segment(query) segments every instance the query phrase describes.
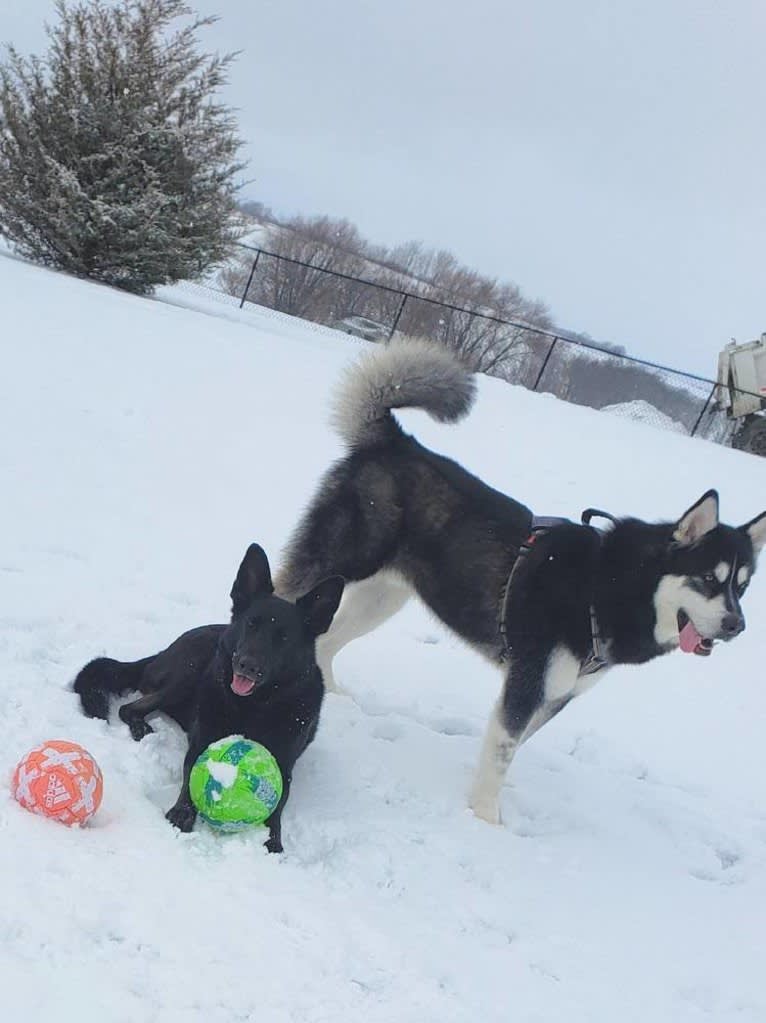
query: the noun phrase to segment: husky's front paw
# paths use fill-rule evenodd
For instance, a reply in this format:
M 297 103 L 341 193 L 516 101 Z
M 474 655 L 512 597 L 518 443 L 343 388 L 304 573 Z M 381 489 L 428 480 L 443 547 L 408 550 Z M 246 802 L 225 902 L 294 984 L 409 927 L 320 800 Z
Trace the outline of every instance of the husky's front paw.
M 474 815 L 478 818 L 492 825 L 497 826 L 503 825 L 498 801 L 479 796 L 473 796 L 469 802 L 469 806 Z

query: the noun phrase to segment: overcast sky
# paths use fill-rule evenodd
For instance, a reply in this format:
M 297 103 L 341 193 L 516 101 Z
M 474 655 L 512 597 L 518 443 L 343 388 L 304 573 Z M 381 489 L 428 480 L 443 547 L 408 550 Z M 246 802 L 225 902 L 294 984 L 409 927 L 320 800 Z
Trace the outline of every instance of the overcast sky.
M 748 341 L 766 329 L 766 0 L 395 0 L 195 0 L 198 11 L 221 14 L 221 22 L 203 36 L 210 49 L 243 49 L 228 94 L 238 108 L 254 181 L 245 192 L 283 212 L 324 213 L 351 218 L 373 241 L 393 243 L 414 238 L 453 250 L 460 259 L 489 273 L 514 280 L 531 296 L 545 299 L 559 325 L 624 345 L 630 352 L 709 375 L 715 372 L 717 351 L 731 337 Z M 27 52 L 43 49 L 42 21 L 53 11 L 52 0 L 25 0 L 24 5 L 2 3 L 0 37 Z

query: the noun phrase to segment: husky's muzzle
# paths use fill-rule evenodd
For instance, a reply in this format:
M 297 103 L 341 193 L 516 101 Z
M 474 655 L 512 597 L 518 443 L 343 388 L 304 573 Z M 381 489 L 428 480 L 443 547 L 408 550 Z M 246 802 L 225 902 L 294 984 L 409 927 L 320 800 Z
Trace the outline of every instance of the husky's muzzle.
M 679 610 L 677 617 L 678 622 L 680 647 L 683 652 L 692 653 L 703 656 L 709 656 L 716 640 L 729 641 L 745 630 L 745 620 L 741 612 L 727 612 L 722 618 L 718 634 L 713 638 L 703 637 L 685 611 Z

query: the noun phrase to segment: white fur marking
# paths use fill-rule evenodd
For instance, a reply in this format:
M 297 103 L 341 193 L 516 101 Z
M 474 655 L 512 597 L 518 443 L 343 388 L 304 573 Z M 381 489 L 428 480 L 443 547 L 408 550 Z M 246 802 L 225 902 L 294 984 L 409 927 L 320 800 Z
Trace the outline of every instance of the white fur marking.
M 750 573 L 748 566 L 744 566 L 739 569 L 737 576 L 737 582 L 739 586 L 744 585 L 748 581 Z
M 656 619 L 654 631 L 654 639 L 659 646 L 678 645 L 679 637 L 677 614 L 682 605 L 683 597 L 686 590 L 686 576 L 664 576 L 654 594 L 654 603 Z
M 720 583 L 724 583 L 728 578 L 732 567 L 726 562 L 723 561 L 718 564 L 714 570 L 714 574 Z
M 546 669 L 544 683 L 544 695 L 546 702 L 552 702 L 566 697 L 573 693 L 576 687 L 580 668 L 580 661 L 565 646 L 558 646 L 551 652 Z
M 335 681 L 332 665 L 335 655 L 350 642 L 373 630 L 398 611 L 412 594 L 412 590 L 402 577 L 392 571 L 382 571 L 367 579 L 347 584 L 338 610 L 328 631 L 316 640 L 317 661 L 323 676 L 325 687 L 328 691 L 340 692 L 340 688 Z
M 595 684 L 603 679 L 609 669 L 610 665 L 606 665 L 599 670 L 583 675 L 579 675 L 577 681 L 575 688 L 573 692 L 573 696 L 578 696 L 592 688 Z
M 713 639 L 720 635 L 722 619 L 727 612 L 723 595 L 712 598 L 705 597 L 688 585 L 688 576 L 666 575 L 661 581 L 655 592 L 654 601 L 656 620 L 654 631 L 654 639 L 660 646 L 679 645 L 678 613 L 682 609 L 690 618 L 696 628 L 703 637 Z
M 509 734 L 502 722 L 502 696 L 493 710 L 489 720 L 483 744 L 477 772 L 470 795 L 469 805 L 476 816 L 492 824 L 500 824 L 499 794 L 508 768 L 518 744 Z

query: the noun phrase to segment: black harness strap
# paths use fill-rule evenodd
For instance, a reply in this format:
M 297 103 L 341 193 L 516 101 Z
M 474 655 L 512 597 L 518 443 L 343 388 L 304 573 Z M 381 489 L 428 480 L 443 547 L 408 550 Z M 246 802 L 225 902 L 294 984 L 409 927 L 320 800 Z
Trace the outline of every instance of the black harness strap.
M 526 540 L 521 544 L 502 593 L 499 621 L 499 630 L 503 641 L 502 662 L 510 659 L 511 648 L 508 640 L 506 622 L 508 603 L 517 569 L 529 553 L 537 539 L 555 527 L 571 521 L 560 517 L 542 517 L 534 516 L 531 523 L 530 532 Z M 609 661 L 605 654 L 604 645 L 600 632 L 594 607 L 590 605 L 591 651 L 582 663 L 579 672 L 580 676 L 592 675 L 609 665 Z M 608 513 L 590 508 L 582 512 L 581 520 L 584 525 L 589 525 L 592 517 L 599 517 L 615 522 L 615 518 Z
M 610 662 L 605 655 L 604 645 L 601 637 L 597 619 L 593 605 L 590 605 L 590 612 L 591 634 L 591 651 L 581 666 L 579 676 L 585 676 L 593 674 L 608 666 Z
M 500 609 L 499 628 L 503 643 L 503 651 L 501 657 L 503 661 L 509 659 L 510 651 L 510 645 L 508 641 L 506 623 L 507 607 L 516 573 L 524 558 L 528 555 L 537 539 L 558 525 L 565 523 L 570 520 L 558 517 L 541 517 L 533 516 L 528 537 L 520 546 L 503 590 Z
M 609 513 L 595 508 L 587 508 L 582 512 L 581 519 L 582 524 L 589 526 L 592 518 L 602 518 L 616 524 L 617 519 Z
M 592 647 L 591 652 L 581 667 L 580 676 L 594 674 L 610 664 L 606 655 L 594 607 L 591 603 L 590 610 L 591 632 L 591 641 Z M 589 508 L 584 510 L 581 516 L 582 525 L 590 525 L 592 518 L 602 518 L 616 525 L 617 519 L 609 513 L 595 508 Z

